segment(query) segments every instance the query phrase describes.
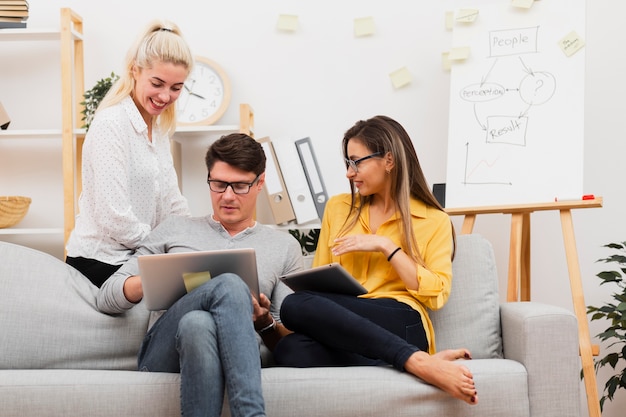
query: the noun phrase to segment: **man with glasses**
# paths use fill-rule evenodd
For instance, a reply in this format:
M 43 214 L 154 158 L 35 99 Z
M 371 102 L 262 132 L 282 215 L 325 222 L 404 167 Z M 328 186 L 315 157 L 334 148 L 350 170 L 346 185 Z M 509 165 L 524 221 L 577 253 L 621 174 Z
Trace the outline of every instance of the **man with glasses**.
M 282 300 L 291 291 L 279 281 L 280 276 L 303 268 L 301 250 L 297 241 L 288 234 L 257 223 L 254 217 L 256 202 L 265 180 L 265 156 L 262 146 L 248 135 L 238 133 L 221 137 L 209 147 L 205 159 L 208 172 L 207 181 L 214 214 L 203 217 L 173 216 L 163 222 L 148 235 L 130 260 L 104 283 L 97 296 L 98 309 L 109 314 L 119 314 L 135 306 L 143 296 L 137 261 L 137 256 L 147 254 L 240 248 L 255 248 L 261 300 L 254 300 L 243 280 L 233 274 L 225 274 L 215 277 L 181 298 L 158 318 L 150 328 L 139 351 L 138 362 L 141 371 L 181 373 L 181 409 L 184 416 L 206 415 L 220 417 L 225 390 L 227 391 L 232 416 L 265 416 L 261 386 L 259 340 L 255 333 L 263 334 L 275 329 Z M 271 299 L 270 314 L 258 304 L 268 305 Z

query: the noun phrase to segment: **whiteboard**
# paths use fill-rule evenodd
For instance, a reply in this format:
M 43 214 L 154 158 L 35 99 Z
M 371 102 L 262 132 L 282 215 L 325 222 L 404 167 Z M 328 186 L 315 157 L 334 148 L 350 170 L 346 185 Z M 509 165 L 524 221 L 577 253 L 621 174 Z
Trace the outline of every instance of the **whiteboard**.
M 584 112 L 584 46 L 575 52 L 564 47 L 573 36 L 580 45 L 584 45 L 585 25 L 585 0 L 536 1 L 531 9 L 516 8 L 506 1 L 488 4 L 474 10 L 477 14 L 473 22 L 459 22 L 458 18 L 468 10 L 455 10 L 451 51 L 469 51 L 468 57 L 451 61 L 451 77 L 446 196 L 446 207 L 459 207 L 546 202 L 567 198 L 581 198 L 583 182 Z

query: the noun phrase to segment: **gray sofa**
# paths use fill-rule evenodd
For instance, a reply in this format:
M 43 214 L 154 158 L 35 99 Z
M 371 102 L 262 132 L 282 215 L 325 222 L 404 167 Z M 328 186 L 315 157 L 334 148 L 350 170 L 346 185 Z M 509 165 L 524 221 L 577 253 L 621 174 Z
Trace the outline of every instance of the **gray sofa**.
M 411 376 L 387 367 L 322 368 L 302 369 L 267 367 L 263 369 L 263 386 L 268 416 L 395 416 L 490 416 L 523 417 L 580 416 L 578 336 L 575 316 L 567 310 L 535 303 L 499 303 L 496 271 L 491 244 L 478 235 L 463 235 L 459 237 L 451 299 L 443 309 L 432 314 L 439 349 L 464 346 L 471 350 L 474 360 L 464 361 L 474 374 L 479 397 L 479 405 L 470 406 Z M 136 353 L 148 323 L 148 312 L 140 305 L 123 316 L 113 317 L 101 314 L 95 308 L 96 289 L 82 276 L 59 260 L 41 252 L 0 241 L 0 416 L 179 416 L 179 378 L 177 374 L 136 372 Z

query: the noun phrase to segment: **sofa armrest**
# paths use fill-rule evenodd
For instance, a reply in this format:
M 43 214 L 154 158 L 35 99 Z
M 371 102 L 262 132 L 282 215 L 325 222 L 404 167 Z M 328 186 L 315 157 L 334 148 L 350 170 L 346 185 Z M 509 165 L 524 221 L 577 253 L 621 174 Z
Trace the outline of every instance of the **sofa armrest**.
M 577 320 L 573 313 L 565 309 L 534 302 L 513 302 L 500 305 L 504 357 L 522 363 L 526 368 L 528 373 L 529 399 L 532 416 L 580 416 L 580 363 Z

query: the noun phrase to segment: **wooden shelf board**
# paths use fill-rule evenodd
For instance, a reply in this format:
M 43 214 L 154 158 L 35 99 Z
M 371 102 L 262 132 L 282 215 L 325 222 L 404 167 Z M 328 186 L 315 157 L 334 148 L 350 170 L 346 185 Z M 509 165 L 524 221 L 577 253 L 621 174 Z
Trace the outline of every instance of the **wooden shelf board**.
M 46 234 L 64 234 L 64 228 L 4 228 L 0 230 L 0 235 L 25 235 Z
M 177 126 L 175 133 L 192 133 L 215 132 L 222 132 L 239 131 L 240 127 L 239 125 L 209 125 L 207 126 Z
M 0 139 L 18 139 L 39 138 L 43 138 L 60 139 L 62 134 L 62 129 L 30 129 L 28 130 L 0 130 Z M 77 136 L 84 135 L 84 129 L 75 129 L 73 133 Z
M 56 40 L 60 40 L 61 36 L 61 32 L 59 30 L 41 29 L 15 28 L 17 29 L 4 29 L 0 30 L 0 41 L 37 41 Z M 82 34 L 73 30 L 72 31 L 72 38 L 82 40 L 83 38 Z

